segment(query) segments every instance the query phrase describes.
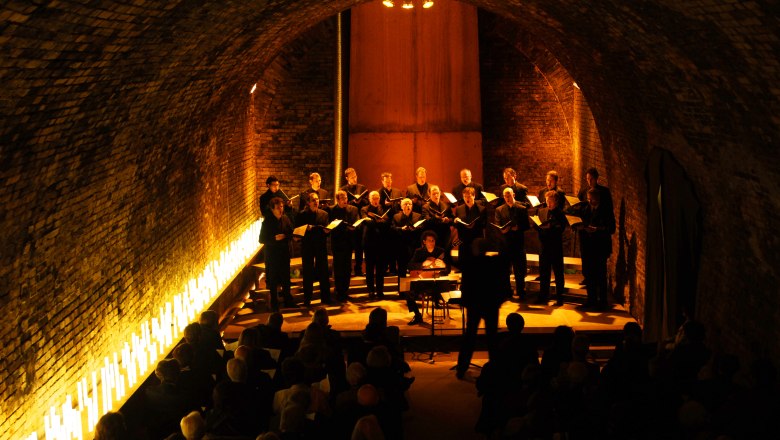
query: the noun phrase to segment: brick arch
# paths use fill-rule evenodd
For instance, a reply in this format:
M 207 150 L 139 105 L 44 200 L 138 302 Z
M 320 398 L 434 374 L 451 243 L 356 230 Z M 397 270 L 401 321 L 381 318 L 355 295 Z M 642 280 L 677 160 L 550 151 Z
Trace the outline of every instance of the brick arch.
M 72 382 L 84 372 L 85 360 L 101 358 L 97 350 L 160 307 L 164 293 L 175 290 L 257 215 L 257 186 L 254 128 L 258 119 L 248 91 L 289 43 L 323 20 L 362 1 L 292 0 L 223 3 L 203 1 L 193 2 L 104 1 L 97 7 L 71 1 L 49 6 L 17 1 L 3 3 L 0 36 L 0 121 L 0 229 L 0 308 L 9 319 L 0 329 L 3 348 L 0 396 L 0 431 L 21 438 L 41 425 L 41 417 L 24 418 L 24 414 L 43 414 L 49 406 L 61 403 Z M 775 147 L 780 139 L 779 106 L 775 60 L 779 41 L 776 11 L 763 2 L 706 5 L 699 1 L 651 2 L 552 0 L 469 1 L 502 17 L 539 39 L 579 84 L 594 116 L 615 201 L 624 208 L 626 233 L 639 245 L 633 282 L 641 299 L 644 282 L 645 181 L 642 173 L 648 150 L 656 146 L 671 150 L 689 174 L 705 207 L 699 313 L 720 329 L 712 337 L 727 350 L 780 357 L 777 346 L 767 348 L 765 341 L 780 340 L 780 329 L 765 324 L 778 321 L 777 271 L 772 264 L 777 247 L 775 213 L 780 209 L 780 188 Z

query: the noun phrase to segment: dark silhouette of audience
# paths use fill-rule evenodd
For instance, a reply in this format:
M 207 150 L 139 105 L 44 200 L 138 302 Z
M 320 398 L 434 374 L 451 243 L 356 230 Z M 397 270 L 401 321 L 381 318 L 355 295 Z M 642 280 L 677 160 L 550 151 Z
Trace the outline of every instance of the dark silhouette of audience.
M 738 357 L 708 346 L 704 324 L 689 319 L 680 328 L 675 338 L 659 345 L 643 343 L 640 325 L 628 322 L 611 356 L 602 366 L 593 359 L 590 336 L 566 326 L 557 327 L 539 362 L 540 349 L 524 331 L 525 321 L 519 313 L 512 313 L 506 318 L 507 331 L 497 335 L 492 353 L 475 384 L 483 407 L 474 430 L 486 438 L 531 439 L 563 438 L 652 439 L 681 438 L 704 439 L 740 439 L 767 438 L 776 428 L 780 405 L 775 365 L 762 357 L 745 366 Z M 345 345 L 339 333 L 330 327 L 325 309 L 316 312 L 300 341 L 286 338 L 276 317 L 243 335 L 235 353 L 220 354 L 219 344 L 204 344 L 200 324 L 188 325 L 187 338 L 173 352 L 174 358 L 161 360 L 140 396 L 143 413 L 108 413 L 96 424 L 95 439 L 214 439 L 403 438 L 403 412 L 408 409 L 405 393 L 414 380 L 405 375 L 410 370 L 403 357 L 397 328 L 388 327 L 386 310 L 375 308 L 358 343 Z M 298 343 L 278 368 L 266 369 L 264 347 L 272 344 L 281 352 Z M 224 366 L 218 371 L 209 370 L 211 363 Z

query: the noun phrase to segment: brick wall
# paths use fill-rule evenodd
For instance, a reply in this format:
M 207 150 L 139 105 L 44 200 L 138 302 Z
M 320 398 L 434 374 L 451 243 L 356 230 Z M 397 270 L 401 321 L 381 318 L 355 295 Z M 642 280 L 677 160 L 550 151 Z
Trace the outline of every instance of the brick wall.
M 298 97 L 286 83 L 288 73 L 297 76 L 295 61 L 277 70 L 276 86 L 262 84 L 253 99 L 248 93 L 276 58 L 284 66 L 285 47 L 316 24 L 358 1 L 284 0 L 269 2 L 118 2 L 41 4 L 12 0 L 0 7 L 0 82 L 0 305 L 6 318 L 0 326 L 0 431 L 14 439 L 41 427 L 43 413 L 51 404 L 59 404 L 91 359 L 99 358 L 109 336 L 128 332 L 159 305 L 167 291 L 177 289 L 241 228 L 257 217 L 257 195 L 265 175 L 256 150 L 274 137 L 266 135 L 263 123 L 297 114 L 275 97 Z M 578 167 L 572 166 L 570 186 L 576 187 L 576 173 L 591 162 L 600 166 L 596 138 L 601 142 L 603 165 L 625 228 L 626 291 L 639 316 L 644 295 L 646 210 L 648 197 L 644 176 L 647 153 L 656 147 L 670 150 L 687 171 L 704 208 L 702 270 L 698 275 L 698 314 L 708 325 L 711 343 L 749 359 L 766 354 L 779 360 L 780 302 L 776 259 L 780 181 L 776 147 L 780 142 L 780 91 L 777 87 L 779 38 L 775 11 L 765 2 L 708 2 L 693 0 L 648 2 L 556 0 L 474 0 L 476 4 L 509 21 L 510 27 L 538 40 L 582 90 L 556 93 L 569 126 L 580 120 Z M 556 89 L 555 75 L 532 52 L 523 52 Z M 307 170 L 285 177 L 297 189 Z M 515 49 L 528 46 L 506 34 L 503 38 Z M 268 154 L 291 146 L 266 144 Z M 300 145 L 326 144 L 324 135 L 319 141 L 294 141 Z M 326 50 L 311 50 L 298 56 L 321 56 Z M 259 105 L 264 92 L 271 107 Z M 593 119 L 581 110 L 586 102 Z
M 258 183 L 260 194 L 266 191 L 265 178 L 273 174 L 280 180 L 281 186 L 290 197 L 309 187 L 308 177 L 311 172 L 318 172 L 322 178 L 322 187 L 333 193 L 334 179 L 334 117 L 336 41 L 336 30 L 335 17 L 322 22 L 283 49 L 265 72 L 261 81 L 264 96 L 256 101 L 255 108 L 260 117 L 255 121 Z

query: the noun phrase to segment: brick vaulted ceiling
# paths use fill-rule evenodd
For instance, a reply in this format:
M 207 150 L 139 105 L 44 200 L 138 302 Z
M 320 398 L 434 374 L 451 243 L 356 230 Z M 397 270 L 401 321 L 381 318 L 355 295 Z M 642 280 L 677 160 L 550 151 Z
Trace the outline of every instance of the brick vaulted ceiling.
M 255 174 L 242 165 L 254 144 L 235 132 L 248 132 L 248 92 L 289 43 L 321 21 L 362 2 L 342 0 L 170 1 L 44 1 L 8 0 L 0 8 L 0 244 L 0 306 L 5 316 L 15 316 L 1 324 L 3 381 L 0 387 L 3 415 L 42 409 L 62 396 L 51 390 L 50 357 L 57 353 L 76 358 L 89 354 L 85 344 L 56 345 L 66 328 L 85 325 L 36 310 L 53 303 L 74 316 L 106 317 L 105 325 L 123 327 L 157 307 L 152 293 L 178 283 L 229 235 L 257 217 Z M 780 332 L 760 324 L 780 321 L 777 294 L 777 214 L 780 210 L 780 166 L 775 150 L 780 141 L 780 14 L 776 1 L 625 0 L 486 0 L 469 2 L 502 18 L 542 44 L 570 74 L 587 100 L 601 139 L 609 181 L 617 200 L 623 200 L 640 242 L 644 239 L 647 196 L 644 176 L 647 153 L 655 147 L 670 150 L 689 173 L 705 211 L 700 290 L 702 315 L 722 325 L 720 340 L 729 347 L 751 347 L 763 340 L 778 341 Z M 15 422 L 0 429 L 21 435 L 38 422 Z M 102 343 L 99 335 L 88 336 L 92 348 Z M 753 350 L 779 355 L 777 346 Z M 84 244 L 100 246 L 102 254 Z

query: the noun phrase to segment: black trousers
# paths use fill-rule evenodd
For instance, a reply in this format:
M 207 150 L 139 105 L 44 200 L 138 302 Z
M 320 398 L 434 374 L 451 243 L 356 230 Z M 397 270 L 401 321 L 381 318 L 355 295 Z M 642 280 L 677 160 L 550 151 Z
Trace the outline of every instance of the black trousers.
M 527 259 L 524 246 L 524 242 L 514 242 L 510 241 L 508 244 L 508 250 L 509 262 L 514 273 L 516 286 L 516 294 L 522 297 L 525 293 L 525 279 L 527 272 Z
M 387 262 L 389 259 L 385 251 L 379 248 L 369 247 L 365 247 L 366 277 L 366 282 L 370 292 L 375 292 L 382 297 L 384 288 L 384 275 L 387 268 Z
M 588 280 L 587 289 L 587 303 L 590 305 L 607 305 L 608 292 L 607 273 L 607 261 L 609 256 L 604 253 L 596 251 L 588 250 L 587 254 L 587 258 L 583 260 L 583 268 L 587 267 Z
M 347 299 L 351 275 L 351 265 L 352 249 L 345 249 L 333 248 L 333 268 L 335 288 L 335 292 L 338 299 L 342 301 Z
M 327 247 L 325 243 L 321 245 L 315 246 L 302 246 L 303 284 L 304 296 L 304 300 L 307 305 L 311 302 L 313 291 L 313 285 L 315 277 L 320 281 L 320 297 L 323 302 L 330 302 L 330 283 L 329 276 Z
M 539 265 L 540 277 L 540 298 L 547 299 L 549 295 L 551 276 L 551 270 L 555 272 L 556 295 L 558 300 L 562 299 L 562 291 L 565 285 L 563 258 L 562 240 L 558 239 L 542 240 L 542 246 Z
M 270 292 L 269 295 L 272 309 L 277 312 L 279 308 L 278 297 L 278 291 L 281 286 L 281 293 L 287 307 L 292 306 L 294 301 L 291 295 L 290 266 L 290 257 L 289 253 L 278 253 L 267 252 L 265 257 L 266 271 L 266 284 Z
M 466 306 L 466 329 L 463 338 L 458 357 L 457 366 L 457 371 L 464 372 L 468 369 L 476 344 L 478 330 L 480 321 L 484 319 L 485 323 L 485 332 L 488 343 L 489 358 L 494 348 L 494 344 L 498 329 L 499 310 L 500 306 L 477 305 L 479 306 Z
M 357 231 L 353 234 L 353 243 L 355 263 L 355 273 L 362 272 L 363 256 L 364 251 L 363 244 L 363 239 L 362 234 Z

